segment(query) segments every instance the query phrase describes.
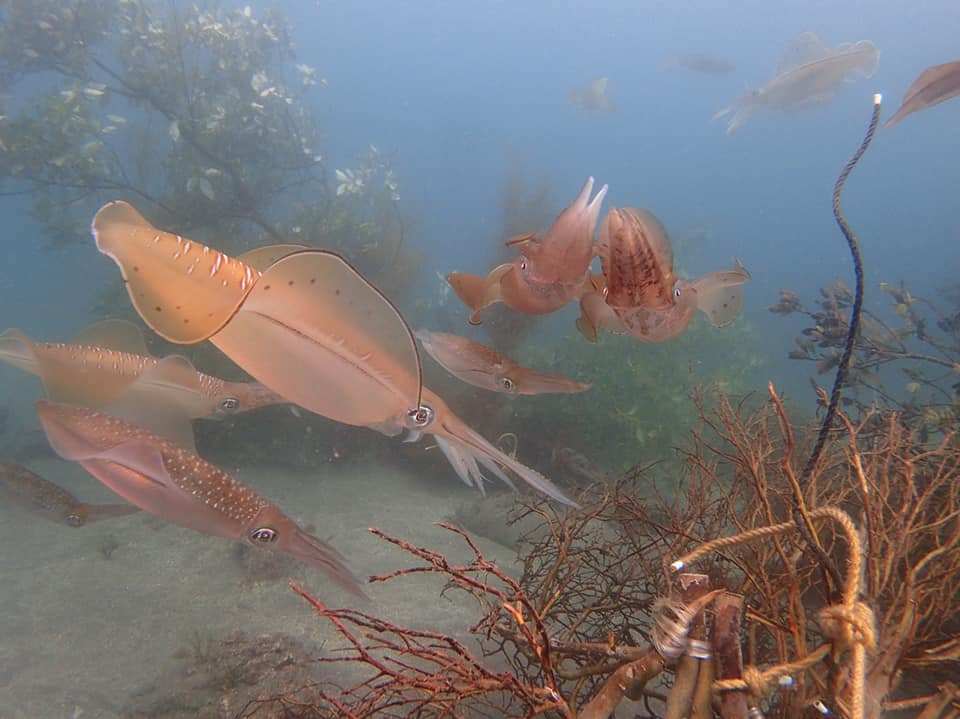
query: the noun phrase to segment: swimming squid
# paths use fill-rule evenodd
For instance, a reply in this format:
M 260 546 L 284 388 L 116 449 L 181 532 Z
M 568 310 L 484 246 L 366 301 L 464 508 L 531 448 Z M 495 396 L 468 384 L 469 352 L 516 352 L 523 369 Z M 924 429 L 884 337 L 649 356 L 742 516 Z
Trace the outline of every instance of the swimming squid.
M 10 463 L 0 463 L 0 496 L 5 502 L 23 509 L 50 521 L 73 527 L 78 527 L 98 521 L 127 515 L 141 511 L 137 507 L 130 505 L 111 504 L 107 505 L 83 503 L 65 489 L 22 466 Z
M 560 214 L 544 236 L 524 235 L 509 240 L 507 244 L 518 249 L 519 253 L 512 263 L 503 264 L 495 268 L 485 277 L 463 273 L 451 273 L 446 279 L 459 297 L 473 312 L 469 319 L 470 324 L 481 324 L 481 310 L 497 302 L 503 302 L 516 312 L 537 315 L 556 311 L 578 296 L 589 277 L 589 266 L 595 252 L 593 236 L 602 203 L 607 191 L 606 184 L 591 198 L 595 178 L 589 177 L 576 200 Z
M 577 328 L 585 338 L 592 342 L 596 341 L 598 328 L 614 334 L 628 333 L 642 342 L 663 342 L 674 338 L 686 331 L 698 309 L 706 315 L 714 327 L 722 327 L 732 322 L 741 312 L 743 301 L 743 284 L 750 279 L 750 274 L 738 259 L 733 269 L 709 273 L 693 281 L 677 280 L 674 289 L 674 303 L 665 309 L 650 309 L 644 306 L 615 308 L 607 304 L 602 278 L 594 280 L 589 291 L 584 293 L 580 302 L 581 314 L 577 321 Z
M 295 557 L 318 569 L 348 591 L 362 595 L 358 582 L 344 564 L 341 555 L 332 547 L 306 532 L 276 506 L 222 470 L 160 436 L 133 424 L 92 409 L 40 400 L 35 409 L 52 447 L 64 459 L 77 462 L 92 475 L 116 493 L 139 508 L 172 523 L 203 533 L 239 541 Z
M 591 342 L 596 340 L 599 328 L 614 334 L 628 333 L 643 342 L 663 342 L 680 335 L 687 329 L 698 309 L 705 313 L 714 326 L 721 327 L 733 321 L 741 312 L 743 300 L 743 285 L 751 276 L 737 259 L 732 270 L 709 273 L 693 281 L 684 280 L 675 275 L 672 246 L 667 230 L 649 210 L 615 207 L 610 209 L 601 227 L 597 243 L 602 273 L 592 277 L 580 293 L 580 315 L 577 326 L 582 335 Z
M 453 375 L 467 383 L 487 390 L 509 394 L 532 395 L 551 393 L 573 393 L 582 392 L 590 388 L 592 384 L 576 382 L 561 375 L 541 372 L 524 367 L 492 348 L 463 337 L 447 333 L 419 330 L 414 334 L 434 360 Z
M 432 435 L 462 480 L 483 490 L 482 468 L 509 484 L 510 480 L 502 468 L 508 469 L 533 487 L 557 500 L 573 504 L 548 479 L 500 451 L 457 417 L 442 399 L 423 385 L 420 359 L 412 332 L 394 305 L 339 254 L 295 247 L 264 248 L 242 261 L 177 235 L 157 230 L 128 203 L 113 201 L 98 211 L 91 226 L 98 248 L 118 264 L 135 308 L 150 328 L 173 343 L 192 344 L 208 339 L 246 372 L 277 394 L 304 408 L 343 423 L 371 428 L 391 436 L 406 432 L 411 442 L 426 433 Z
M 601 112 L 613 112 L 616 108 L 615 104 L 607 94 L 608 86 L 608 78 L 603 77 L 592 81 L 587 85 L 576 89 L 568 95 L 569 102 L 579 108 Z
M 726 133 L 729 134 L 742 125 L 756 112 L 762 110 L 798 111 L 830 102 L 841 84 L 857 76 L 871 78 L 878 67 L 880 52 L 871 41 L 845 43 L 835 48 L 828 48 L 813 32 L 802 32 L 785 49 L 773 78 L 761 87 L 750 91 L 736 99 L 731 105 L 715 114 L 713 120 L 729 116 Z
M 884 123 L 883 127 L 888 128 L 897 123 L 907 115 L 920 110 L 931 107 L 952 98 L 960 96 L 960 61 L 954 61 L 930 67 L 924 70 L 915 80 L 908 89 L 905 95 L 900 108 Z
M 232 382 L 197 371 L 185 357 L 159 358 L 150 355 L 138 326 L 123 320 L 106 320 L 94 324 L 67 343 L 40 342 L 15 329 L 9 329 L 0 336 L 0 360 L 40 377 L 48 398 L 58 402 L 103 408 L 118 398 L 138 379 L 141 390 L 149 388 L 164 401 L 174 396 L 188 418 L 222 417 L 277 403 L 286 403 L 285 399 L 256 382 Z
M 606 303 L 615 308 L 643 307 L 654 310 L 669 308 L 675 301 L 674 291 L 677 278 L 673 269 L 674 260 L 672 246 L 665 227 L 650 211 L 643 209 L 613 207 L 609 211 L 600 228 L 597 244 L 603 274 L 606 279 Z

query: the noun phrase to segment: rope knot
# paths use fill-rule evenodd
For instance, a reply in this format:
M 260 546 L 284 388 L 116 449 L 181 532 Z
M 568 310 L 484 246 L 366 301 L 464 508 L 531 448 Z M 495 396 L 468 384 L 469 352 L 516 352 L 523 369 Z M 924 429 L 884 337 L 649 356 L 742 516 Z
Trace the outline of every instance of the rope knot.
M 765 696 L 769 690 L 773 680 L 765 675 L 758 667 L 751 665 L 746 665 L 742 671 L 742 679 L 749 693 L 756 698 L 761 698 Z
M 846 649 L 857 643 L 862 644 L 867 650 L 873 652 L 876 648 L 876 621 L 873 611 L 866 603 L 858 601 L 850 605 L 841 604 L 829 606 L 820 611 L 819 620 L 824 636 L 831 640 L 841 649 Z

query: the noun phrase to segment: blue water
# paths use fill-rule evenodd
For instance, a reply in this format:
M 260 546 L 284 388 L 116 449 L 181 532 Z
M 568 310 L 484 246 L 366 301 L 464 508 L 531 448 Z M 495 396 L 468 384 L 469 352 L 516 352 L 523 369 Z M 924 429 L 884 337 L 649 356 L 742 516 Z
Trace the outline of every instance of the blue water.
M 390 159 L 399 179 L 400 209 L 409 222 L 408 246 L 424 256 L 414 291 L 398 301 L 417 324 L 431 322 L 419 314 L 417 299 L 436 297 L 443 287 L 437 276 L 455 270 L 486 273 L 502 232 L 501 192 L 512 168 L 520 167 L 532 186 L 545 179 L 551 185 L 551 217 L 575 197 L 588 175 L 610 188 L 605 204 L 651 209 L 676 237 L 697 236 L 678 245 L 677 263 L 690 276 L 728 267 L 737 256 L 752 273 L 738 330 L 757 341 L 753 388 L 762 392 L 769 379 L 810 410 L 809 376 L 827 384 L 833 376 L 816 376 L 812 365 L 786 359 L 804 319 L 771 315 L 781 287 L 794 289 L 808 304 L 838 277 L 853 285 L 851 257 L 831 214 L 831 192 L 837 175 L 861 141 L 870 117 L 874 92 L 884 93 L 883 117 L 893 114 L 910 82 L 927 66 L 959 59 L 960 4 L 954 0 L 746 0 L 726 2 L 499 0 L 288 1 L 272 4 L 290 18 L 297 62 L 312 66 L 325 81 L 309 90 L 305 102 L 324 127 L 320 151 L 330 170 L 353 168 L 372 143 Z M 944 288 L 955 285 L 960 259 L 960 162 L 960 99 L 910 116 L 893 128 L 881 131 L 848 182 L 842 203 L 863 250 L 868 306 L 888 314 L 890 302 L 878 283 L 906 281 L 915 293 L 936 300 Z M 0 330 L 16 326 L 39 338 L 66 339 L 98 317 L 101 294 L 118 286 L 117 267 L 88 241 L 51 250 L 21 185 L 6 180 L 0 198 L 3 238 L 0 244 Z M 759 112 L 730 136 L 712 116 L 746 90 L 769 81 L 783 49 L 802 30 L 815 31 L 828 46 L 870 39 L 882 52 L 876 75 L 842 85 L 832 103 L 794 114 Z M 38 430 L 30 406 L 40 387 L 11 368 L 0 367 L 0 387 L 20 414 L 7 431 Z M 607 77 L 615 111 L 601 114 L 573 106 L 568 94 L 600 77 Z M 705 76 L 666 64 L 669 56 L 682 53 L 702 53 L 736 63 L 735 73 Z M 322 484 L 310 485 L 306 501 L 294 493 L 304 485 L 292 476 L 284 500 L 315 517 L 335 506 Z M 385 516 L 363 517 L 341 528 L 351 540 L 370 523 L 389 520 L 394 501 L 377 497 L 371 481 L 361 499 Z M 691 357 L 679 342 L 668 362 L 725 367 L 731 347 Z M 576 310 L 572 305 L 547 323 L 543 348 L 572 334 Z M 65 545 L 51 534 L 43 545 L 52 557 L 64 549 L 95 559 L 96 543 Z M 222 592 L 239 615 L 256 611 L 232 601 L 242 578 L 218 575 Z M 137 537 L 159 564 L 168 556 L 151 528 Z M 180 620 L 181 596 L 171 589 L 169 623 L 156 619 L 159 634 Z M 410 528 L 424 523 L 429 488 L 408 512 Z M 78 580 L 100 581 L 96 563 L 90 571 L 66 554 Z M 172 588 L 184 573 L 171 557 L 161 581 Z M 486 334 L 466 328 L 467 311 L 450 298 L 464 333 L 483 340 Z M 98 617 L 99 586 L 87 586 L 92 598 L 84 610 Z M 32 621 L 54 633 L 57 623 L 39 611 Z M 135 550 L 123 556 L 138 570 L 148 565 Z M 53 605 L 60 622 L 72 621 L 71 607 Z M 24 100 L 15 86 L 0 113 Z M 70 716 L 72 696 L 49 714 Z M 353 500 L 347 476 L 336 500 Z M 180 546 L 190 575 L 198 574 L 188 550 Z M 73 466 L 70 486 L 90 480 Z M 578 447 L 592 457 L 603 457 L 604 447 Z M 3 528 L 20 544 L 17 522 Z M 87 682 L 80 670 L 64 686 Z M 450 473 L 450 496 L 462 490 Z M 268 6 L 253 0 L 254 18 Z M 126 605 L 131 624 L 140 606 Z M 128 576 L 114 566 L 116 586 Z M 110 590 L 111 600 L 123 603 L 123 592 Z M 35 643 L 60 641 L 58 634 Z M 26 558 L 21 569 L 34 576 Z
M 752 270 L 744 316 L 769 338 L 771 357 L 783 358 L 801 325 L 766 313 L 783 286 L 809 297 L 840 276 L 852 285 L 852 261 L 831 214 L 831 191 L 838 172 L 859 143 L 869 121 L 873 92 L 884 92 L 885 115 L 892 114 L 908 85 L 923 68 L 954 57 L 960 6 L 946 1 L 903 4 L 895 2 L 737 2 L 733 11 L 721 3 L 547 2 L 318 3 L 298 10 L 297 41 L 304 59 L 318 67 L 330 86 L 316 93 L 335 143 L 330 155 L 346 164 L 371 141 L 396 153 L 406 205 L 417 213 L 423 232 L 419 239 L 438 271 L 489 266 L 491 235 L 499 230 L 499 191 L 509 162 L 520 159 L 531 177 L 550 179 L 560 205 L 575 195 L 585 175 L 610 185 L 608 204 L 650 207 L 673 232 L 701 224 L 710 233 L 695 255 L 677 258 L 693 276 L 725 265 L 736 255 Z M 952 280 L 959 256 L 960 209 L 949 198 L 960 176 L 952 148 L 960 139 L 960 109 L 947 104 L 913 116 L 879 136 L 846 188 L 843 206 L 864 247 L 868 302 L 886 306 L 877 283 L 905 279 L 916 291 L 931 295 Z M 785 46 L 801 30 L 815 31 L 828 46 L 870 38 L 882 51 L 875 77 L 844 84 L 831 104 L 796 114 L 758 113 L 729 137 L 711 116 L 745 90 L 768 81 Z M 570 90 L 605 75 L 618 110 L 611 114 L 590 113 L 565 102 Z M 724 76 L 701 75 L 662 65 L 670 54 L 699 51 L 736 62 L 737 72 Z M 771 379 L 788 383 L 809 367 L 783 361 L 770 369 Z
M 700 226 L 709 234 L 690 255 L 677 258 L 693 276 L 725 265 L 738 255 L 753 274 L 743 315 L 769 338 L 771 357 L 782 357 L 798 326 L 765 313 L 782 286 L 809 296 L 838 276 L 852 282 L 849 256 L 830 214 L 830 192 L 836 175 L 864 133 L 873 92 L 885 92 L 885 114 L 891 113 L 920 69 L 952 58 L 960 5 L 945 1 L 904 4 L 896 2 L 739 2 L 732 10 L 715 3 L 553 2 L 301 2 L 280 4 L 291 19 L 298 61 L 314 66 L 327 83 L 307 96 L 325 128 L 324 152 L 332 167 L 350 167 L 371 142 L 390 155 L 399 175 L 403 211 L 416 219 L 415 247 L 427 256 L 421 281 L 429 294 L 439 288 L 435 272 L 486 270 L 500 226 L 499 194 L 509 165 L 519 162 L 530 180 L 549 180 L 557 210 L 571 200 L 588 174 L 609 185 L 608 205 L 650 207 L 673 233 Z M 950 279 L 957 260 L 958 207 L 951 199 L 960 173 L 951 149 L 960 139 L 957 105 L 947 103 L 882 132 L 849 183 L 844 207 L 863 244 L 869 301 L 884 302 L 875 289 L 879 280 L 905 280 L 918 291 L 932 295 Z M 60 336 L 89 321 L 89 304 L 115 275 L 107 260 L 89 245 L 49 253 L 20 196 L 2 199 L 6 238 L 0 247 L 5 301 L 0 306 L 0 326 L 29 326 L 39 335 Z M 828 45 L 870 38 L 882 51 L 875 78 L 845 84 L 830 105 L 795 114 L 759 113 L 729 137 L 710 117 L 744 90 L 769 80 L 782 48 L 802 29 L 817 32 Z M 574 107 L 565 100 L 571 90 L 606 75 L 617 112 L 602 115 Z M 736 72 L 715 77 L 663 66 L 667 56 L 699 51 L 737 63 Z M 779 362 L 769 372 L 780 381 L 805 367 Z

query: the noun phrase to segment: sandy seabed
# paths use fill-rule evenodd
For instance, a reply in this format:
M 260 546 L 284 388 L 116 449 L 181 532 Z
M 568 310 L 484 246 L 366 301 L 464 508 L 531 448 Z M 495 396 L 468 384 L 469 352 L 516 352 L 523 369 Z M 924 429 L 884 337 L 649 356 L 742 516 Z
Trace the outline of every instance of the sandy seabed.
M 158 696 L 160 677 L 176 676 L 191 645 L 204 638 L 217 639 L 239 629 L 250 635 L 286 633 L 317 655 L 328 654 L 341 644 L 330 625 L 287 586 L 292 578 L 331 607 L 353 606 L 398 624 L 458 635 L 478 619 L 476 603 L 454 592 L 440 597 L 441 578 L 418 575 L 367 587 L 371 602 L 362 604 L 309 567 L 264 552 L 256 558 L 257 572 L 239 554 L 236 543 L 202 535 L 140 513 L 75 529 L 51 523 L 7 506 L 0 509 L 0 719 L 127 719 L 138 714 L 138 697 Z M 277 504 L 302 525 L 311 525 L 316 535 L 336 546 L 358 578 L 416 564 L 416 559 L 367 532 L 374 525 L 387 533 L 447 554 L 454 561 L 471 556 L 458 538 L 432 523 L 451 517 L 459 506 L 474 499 L 476 493 L 459 483 L 452 471 L 424 477 L 412 474 L 399 456 L 393 466 L 363 460 L 325 463 L 312 472 L 267 467 L 223 467 Z M 89 503 L 117 502 L 112 493 L 78 466 L 52 458 L 29 462 L 28 467 Z M 513 549 L 477 537 L 485 555 L 507 569 L 515 562 Z

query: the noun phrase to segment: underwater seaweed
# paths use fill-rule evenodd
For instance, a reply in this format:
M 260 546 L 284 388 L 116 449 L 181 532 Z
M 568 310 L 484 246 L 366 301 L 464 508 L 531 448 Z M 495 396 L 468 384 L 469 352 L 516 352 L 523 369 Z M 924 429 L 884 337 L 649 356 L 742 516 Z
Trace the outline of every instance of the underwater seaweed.
M 196 3 L 145 3 L 120 0 L 17 0 L 4 4 L 0 35 L 0 88 L 22 95 L 12 110 L 0 116 L 0 179 L 9 181 L 12 193 L 28 195 L 34 215 L 53 247 L 86 239 L 90 214 L 108 199 L 133 199 L 163 226 L 201 238 L 217 237 L 223 250 L 238 251 L 262 242 L 316 242 L 342 250 L 376 278 L 397 280 L 397 295 L 414 283 L 420 256 L 404 247 L 408 221 L 401 215 L 399 181 L 392 160 L 372 145 L 355 169 L 331 170 L 321 147 L 322 127 L 309 103 L 310 95 L 327 84 L 315 69 L 297 61 L 285 16 L 277 9 L 230 8 L 209 0 Z M 108 294 L 103 304 L 116 306 Z M 329 242 L 339 227 L 338 242 Z
M 179 661 L 173 668 L 160 673 L 151 684 L 135 693 L 122 715 L 131 719 L 221 719 L 228 718 L 288 719 L 292 717 L 307 719 L 333 719 L 336 715 L 316 706 L 321 694 L 313 688 L 323 682 L 312 659 L 317 648 L 285 634 L 252 634 L 241 631 L 221 632 L 193 630 L 175 656 Z
M 207 3 L 194 5 L 129 3 L 118 0 L 7 2 L 0 37 L 0 74 L 7 89 L 40 87 L 22 102 L 22 109 L 2 119 L 5 148 L 0 173 L 29 190 L 36 215 L 59 243 L 85 236 L 86 217 L 106 195 L 125 194 L 151 204 L 166 223 L 183 231 L 209 230 L 227 237 L 243 237 L 251 226 L 278 242 L 282 239 L 277 220 L 278 205 L 301 192 L 330 203 L 325 166 L 318 148 L 320 128 L 303 104 L 305 93 L 320 80 L 312 68 L 293 65 L 291 41 L 282 16 L 271 10 L 260 16 Z M 32 78 L 46 76 L 52 81 L 29 84 Z
M 879 286 L 890 302 L 888 308 L 863 308 L 863 320 L 852 350 L 847 386 L 851 392 L 841 400 L 842 405 L 864 411 L 874 404 L 897 410 L 906 416 L 922 420 L 923 432 L 930 436 L 940 435 L 957 427 L 960 393 L 960 321 L 960 305 L 945 292 L 939 302 L 915 295 L 903 281 L 897 284 L 881 282 Z M 831 370 L 840 360 L 840 347 L 848 331 L 852 292 L 841 280 L 823 289 L 810 307 L 789 289 L 782 289 L 777 303 L 769 308 L 772 313 L 782 315 L 805 315 L 809 323 L 795 339 L 796 346 L 788 355 L 791 359 L 814 363 L 819 374 Z

